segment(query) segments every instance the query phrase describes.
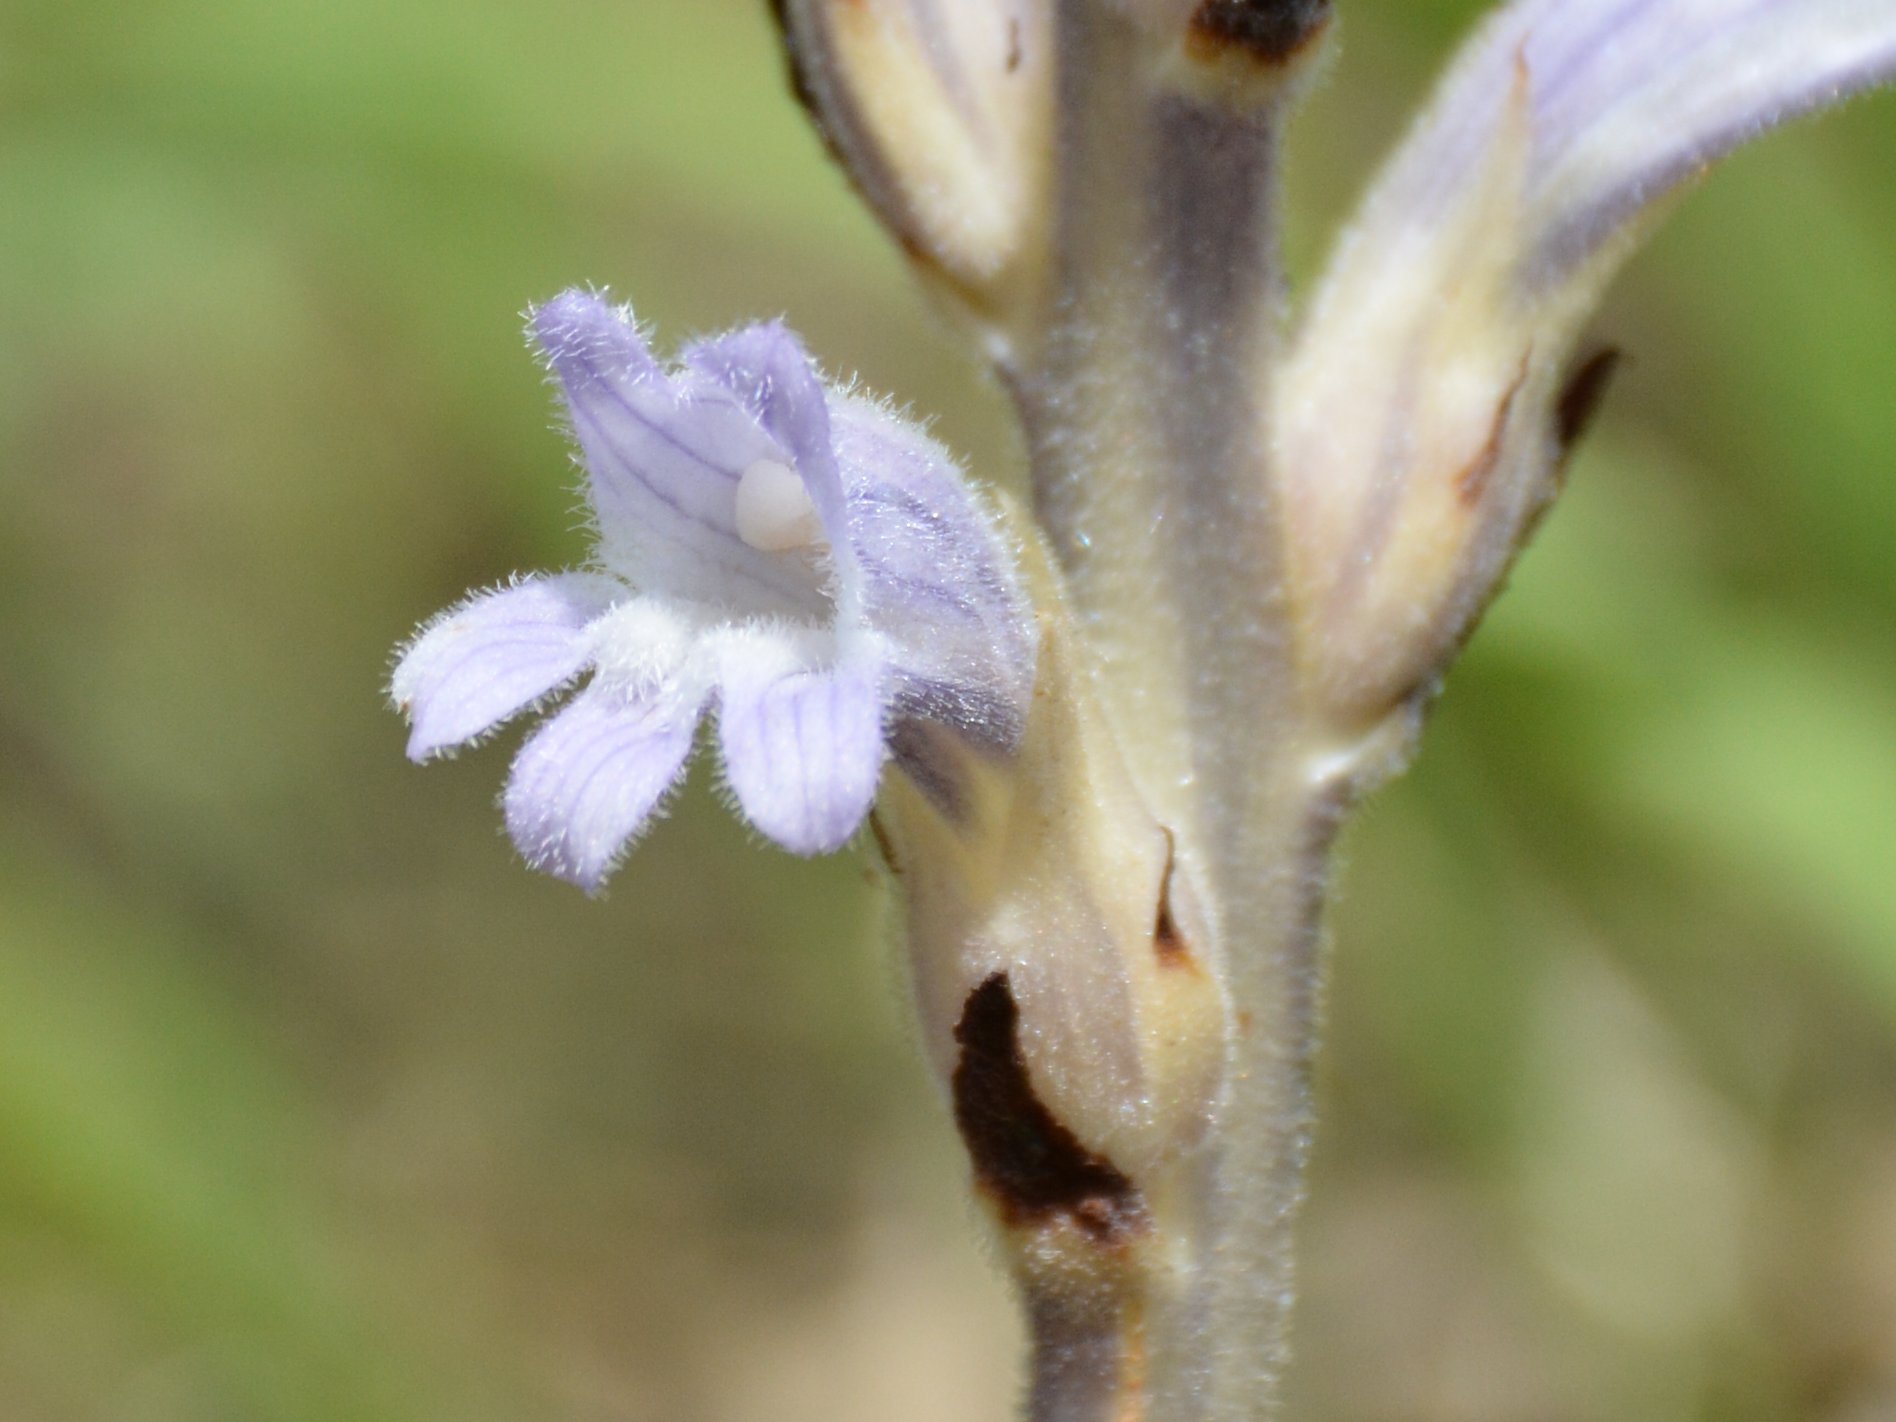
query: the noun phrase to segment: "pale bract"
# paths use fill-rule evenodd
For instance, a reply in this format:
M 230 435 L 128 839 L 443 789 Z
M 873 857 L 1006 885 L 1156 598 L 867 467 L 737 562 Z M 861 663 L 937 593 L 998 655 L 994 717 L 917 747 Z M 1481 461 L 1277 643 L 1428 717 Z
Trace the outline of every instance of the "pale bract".
M 1346 232 L 1263 411 L 1286 501 L 1286 550 L 1312 679 L 1341 718 L 1371 717 L 1431 682 L 1487 602 L 1535 516 L 1553 494 L 1566 433 L 1589 391 L 1571 386 L 1574 344 L 1595 302 L 1663 199 L 1742 143 L 1777 124 L 1896 75 L 1896 0 L 1523 0 L 1499 9 L 1464 50 Z
M 702 715 L 715 704 L 724 774 L 743 816 L 769 839 L 798 854 L 829 852 L 848 841 L 868 814 L 889 749 L 921 785 L 939 787 L 952 770 L 941 763 L 944 743 L 978 756 L 1006 756 L 1019 740 L 1032 685 L 1036 634 L 1010 551 L 942 446 L 884 405 L 824 384 L 795 336 L 778 324 L 757 325 L 687 347 L 675 371 L 657 364 L 627 311 L 572 291 L 535 310 L 531 325 L 562 395 L 581 454 L 598 545 L 591 570 L 529 577 L 472 597 L 425 626 L 397 663 L 390 692 L 413 726 L 407 753 L 418 762 L 477 738 L 590 671 L 591 680 L 525 742 L 503 795 L 507 829 L 531 865 L 594 890 L 680 777 Z M 946 736 L 904 734 L 927 722 Z
M 866 199 L 913 251 L 967 295 L 989 290 L 1023 259 L 1043 214 L 1051 134 L 1055 7 L 1046 0 L 965 0 L 917 5 L 906 0 L 774 0 L 790 45 L 798 87 L 820 121 L 825 138 L 849 167 Z

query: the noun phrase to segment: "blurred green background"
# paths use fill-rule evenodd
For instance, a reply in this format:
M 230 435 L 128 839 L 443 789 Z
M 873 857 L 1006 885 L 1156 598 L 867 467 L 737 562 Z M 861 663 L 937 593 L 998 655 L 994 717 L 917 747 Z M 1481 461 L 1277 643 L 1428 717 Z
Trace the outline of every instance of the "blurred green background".
M 0 1417 L 12 1422 L 998 1420 L 1016 1388 L 1016 1326 L 961 1197 L 958 1149 L 912 1050 L 875 877 L 848 856 L 810 867 L 754 846 L 697 781 L 598 903 L 519 868 L 497 831 L 502 748 L 416 772 L 380 693 L 391 646 L 465 588 L 583 556 L 565 452 L 519 330 L 522 307 L 572 283 L 609 283 L 671 338 L 785 311 L 829 364 L 929 411 L 979 470 L 1016 477 L 1001 406 L 934 323 L 787 98 L 761 0 L 131 0 L 7 0 L 0 12 Z M 1697 194 L 1619 289 L 1599 328 L 1632 354 L 1560 508 L 1452 681 L 1419 763 L 1352 835 L 1335 959 L 1292 1415 L 1327 1422 L 1635 1422 L 1896 1417 L 1896 192 L 1896 102 L 1886 98 L 1769 141 Z M 1352 0 L 1343 53 L 1294 136 L 1290 253 L 1302 274 L 1473 5 Z

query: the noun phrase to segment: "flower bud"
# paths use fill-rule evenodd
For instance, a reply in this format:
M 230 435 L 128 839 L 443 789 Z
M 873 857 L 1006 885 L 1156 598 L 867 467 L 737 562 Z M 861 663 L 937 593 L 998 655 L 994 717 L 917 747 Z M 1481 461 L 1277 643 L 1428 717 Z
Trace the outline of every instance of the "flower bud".
M 901 0 L 775 0 L 798 91 L 830 146 L 880 218 L 909 252 L 965 298 L 981 303 L 1033 250 L 1047 215 L 1047 167 L 1052 155 L 1054 36 L 1051 0 L 956 0 L 951 4 L 920 6 Z
M 1515 553 L 1522 530 L 1551 495 L 1558 450 L 1550 415 L 1570 337 L 1555 313 L 1520 296 L 1514 266 L 1529 134 L 1517 107 L 1479 175 L 1440 212 L 1399 214 L 1382 230 L 1360 231 L 1346 244 L 1300 338 L 1279 373 L 1271 402 L 1274 461 L 1283 492 L 1288 576 L 1307 673 L 1333 719 L 1371 721 L 1428 684 L 1461 639 Z
M 1498 585 L 1557 486 L 1568 443 L 1601 389 L 1608 363 L 1570 360 L 1583 323 L 1607 282 L 1643 236 L 1662 201 L 1738 145 L 1772 126 L 1896 75 L 1896 7 L 1850 0 L 1696 0 L 1690 4 L 1576 6 L 1569 0 L 1521 0 L 1498 9 L 1445 77 L 1435 98 L 1379 177 L 1340 246 L 1277 378 L 1268 418 L 1304 679 L 1332 724 L 1357 729 L 1430 688 Z

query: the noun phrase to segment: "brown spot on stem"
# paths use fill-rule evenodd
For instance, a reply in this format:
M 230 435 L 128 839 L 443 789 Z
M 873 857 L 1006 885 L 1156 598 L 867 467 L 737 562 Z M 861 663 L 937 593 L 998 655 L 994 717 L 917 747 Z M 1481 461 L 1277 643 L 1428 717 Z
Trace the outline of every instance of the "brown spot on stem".
M 1501 458 L 1505 434 L 1516 401 L 1527 379 L 1531 350 L 1522 360 L 1520 370 L 1498 407 L 1487 439 L 1482 448 L 1463 470 L 1456 482 L 1456 494 L 1465 505 L 1473 505 L 1479 502 Z
M 1562 457 L 1567 456 L 1592 424 L 1609 386 L 1623 359 L 1623 353 L 1619 348 L 1609 346 L 1594 352 L 1579 363 L 1569 376 L 1556 405 L 1555 418 L 1555 437 Z
M 1010 19 L 1007 31 L 1007 50 L 1005 64 L 1005 71 L 1010 74 L 1017 72 L 1023 62 L 1024 54 L 1020 21 L 1016 19 Z
M 1192 16 L 1186 39 L 1187 54 L 1206 62 L 1236 51 L 1257 63 L 1274 68 L 1285 65 L 1305 49 L 1324 30 L 1330 18 L 1330 0 L 1204 0 Z
M 1172 910 L 1171 893 L 1176 861 L 1175 839 L 1171 831 L 1166 829 L 1167 857 L 1161 881 L 1158 907 L 1154 933 L 1154 950 L 1161 967 L 1196 969 L 1197 964 L 1189 945 L 1178 927 Z
M 995 1201 L 1008 1225 L 1039 1224 L 1061 1215 L 1103 1246 L 1123 1244 L 1150 1226 L 1143 1197 L 1131 1181 L 1108 1160 L 1089 1151 L 1035 1096 L 1019 1044 L 1019 1010 L 1004 972 L 990 975 L 969 995 L 954 1034 L 962 1052 L 951 1083 L 956 1120 L 972 1160 L 977 1182 Z

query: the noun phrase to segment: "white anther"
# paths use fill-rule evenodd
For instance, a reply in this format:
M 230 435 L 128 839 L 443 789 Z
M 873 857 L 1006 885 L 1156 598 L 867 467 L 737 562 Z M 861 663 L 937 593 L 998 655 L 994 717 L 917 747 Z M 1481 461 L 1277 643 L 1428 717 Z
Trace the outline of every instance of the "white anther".
M 771 460 L 759 460 L 749 465 L 740 476 L 735 496 L 735 518 L 738 534 L 747 545 L 764 552 L 783 552 L 812 546 L 822 538 L 822 529 L 815 507 L 801 476 L 784 464 Z

